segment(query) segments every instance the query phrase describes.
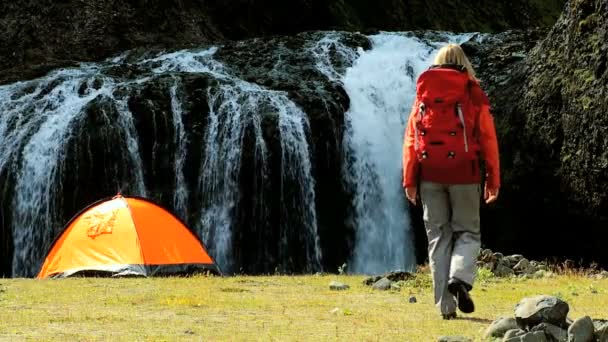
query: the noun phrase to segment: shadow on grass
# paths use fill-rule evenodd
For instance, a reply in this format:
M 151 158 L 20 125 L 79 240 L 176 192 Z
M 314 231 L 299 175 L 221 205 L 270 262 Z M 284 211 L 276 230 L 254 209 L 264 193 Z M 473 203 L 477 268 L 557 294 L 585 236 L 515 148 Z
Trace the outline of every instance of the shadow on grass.
M 473 322 L 478 323 L 491 324 L 493 321 L 489 319 L 478 318 L 472 317 L 456 317 L 455 320 L 464 320 Z

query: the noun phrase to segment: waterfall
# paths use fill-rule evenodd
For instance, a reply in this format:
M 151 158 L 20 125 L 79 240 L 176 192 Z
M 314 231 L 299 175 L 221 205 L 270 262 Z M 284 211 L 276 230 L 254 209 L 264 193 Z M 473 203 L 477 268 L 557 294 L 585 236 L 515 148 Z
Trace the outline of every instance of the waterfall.
M 211 243 L 212 252 L 216 261 L 225 272 L 229 272 L 233 269 L 232 250 L 232 232 L 234 213 L 238 204 L 239 186 L 238 176 L 241 168 L 242 144 L 245 134 L 245 128 L 251 125 L 255 136 L 255 152 L 262 160 L 261 167 L 266 168 L 266 144 L 262 137 L 261 118 L 258 114 L 258 108 L 263 102 L 263 94 L 257 92 L 246 84 L 241 83 L 221 85 L 217 91 L 208 90 L 209 106 L 208 126 L 204 144 L 205 152 L 199 182 L 199 188 L 203 198 L 202 206 L 204 210 L 197 229 L 202 232 L 204 241 Z
M 279 112 L 279 125 L 281 136 L 282 163 L 281 182 L 281 203 L 285 204 L 281 215 L 282 251 L 286 258 L 290 248 L 304 247 L 306 258 L 309 264 L 308 271 L 320 270 L 322 257 L 317 229 L 317 222 L 315 206 L 314 180 L 311 173 L 311 164 L 306 136 L 307 131 L 309 131 L 308 122 L 304 112 L 303 112 L 284 96 L 273 98 L 272 104 Z M 297 241 L 297 245 L 290 246 L 286 242 L 287 236 L 299 236 L 301 241 Z M 296 195 L 285 198 L 287 184 L 292 187 Z M 288 233 L 298 226 L 296 222 L 301 222 L 304 226 L 304 235 L 299 231 Z M 290 197 L 292 202 L 287 202 Z
M 175 211 L 186 220 L 190 215 L 188 203 L 195 190 L 200 202 L 193 212 L 197 217 L 192 222 L 196 232 L 203 240 L 223 271 L 230 272 L 234 265 L 234 232 L 240 203 L 241 169 L 245 150 L 253 153 L 254 172 L 262 179 L 254 194 L 256 208 L 263 208 L 267 196 L 277 196 L 280 213 L 277 221 L 279 240 L 274 242 L 284 270 L 306 264 L 309 271 L 320 271 L 322 258 L 316 220 L 314 180 L 312 176 L 311 148 L 308 143 L 310 130 L 307 115 L 282 91 L 271 90 L 238 78 L 223 64 L 213 59 L 215 48 L 177 51 L 145 59 L 134 58 L 127 53 L 99 64 L 85 64 L 78 68 L 60 70 L 39 79 L 0 87 L 0 109 L 4 115 L 0 119 L 0 174 L 8 168 L 15 177 L 11 224 L 14 246 L 12 275 L 17 276 L 35 276 L 51 243 L 64 225 L 62 194 L 79 189 L 64 189 L 65 170 L 78 171 L 77 161 L 66 162 L 70 141 L 76 135 L 86 135 L 87 116 L 101 116 L 102 124 L 119 127 L 123 155 L 112 155 L 130 163 L 126 175 L 110 169 L 111 177 L 131 177 L 127 195 L 157 196 L 149 191 L 138 133 L 139 125 L 130 100 L 151 82 L 169 76 L 171 80 L 165 90 L 170 100 L 168 117 L 159 119 L 171 121 L 175 148 L 173 160 L 174 186 L 171 201 Z M 207 75 L 211 81 L 206 89 L 209 113 L 185 113 L 186 96 L 182 78 L 185 74 Z M 271 193 L 262 180 L 267 176 L 270 158 L 262 124 L 266 118 L 277 126 L 279 149 L 280 177 Z M 184 115 L 206 115 L 199 166 L 189 163 L 186 149 L 191 140 L 189 129 L 183 121 Z M 187 189 L 185 169 L 194 167 L 200 168 L 197 189 Z M 294 265 L 289 261 L 293 254 L 304 255 L 304 262 Z M 86 111 L 100 103 L 111 106 L 97 109 L 92 115 Z M 153 140 L 152 159 L 158 159 L 157 142 Z M 251 146 L 244 146 L 248 133 L 254 138 Z M 95 158 L 90 150 L 81 150 L 90 158 Z M 117 179 L 116 184 L 125 184 L 125 179 Z
M 174 171 L 175 175 L 175 190 L 173 202 L 175 212 L 183 219 L 187 218 L 188 214 L 187 210 L 188 196 L 189 195 L 187 186 L 185 182 L 184 173 L 184 168 L 186 160 L 186 149 L 188 141 L 182 119 L 183 113 L 181 101 L 177 94 L 179 85 L 179 81 L 175 79 L 175 83 L 170 89 L 171 105 L 171 109 L 174 129 L 175 155 Z
M 70 133 L 70 128 L 83 112 L 85 105 L 98 96 L 110 96 L 110 86 L 105 83 L 98 89 L 81 95 L 79 90 L 83 84 L 91 83 L 98 71 L 93 67 L 87 66 L 80 69 L 58 71 L 41 80 L 23 82 L 0 87 L 0 142 L 0 171 L 7 167 L 15 174 L 14 196 L 12 205 L 13 241 L 15 250 L 13 258 L 13 274 L 18 276 L 35 274 L 49 245 L 58 229 L 55 215 L 58 199 L 58 191 L 61 187 L 58 165 L 63 161 L 65 145 Z
M 280 229 L 282 236 L 279 251 L 286 258 L 292 252 L 285 236 L 299 236 L 299 248 L 304 248 L 311 270 L 320 270 L 321 252 L 318 239 L 315 205 L 314 182 L 311 172 L 310 154 L 306 134 L 309 130 L 307 118 L 304 112 L 291 101 L 284 92 L 269 90 L 231 75 L 228 69 L 211 58 L 217 49 L 210 49 L 197 54 L 187 51 L 176 52 L 145 61 L 144 63 L 157 62 L 162 63 L 154 68 L 154 72 L 161 73 L 171 71 L 209 73 L 223 82 L 219 87 L 208 89 L 209 109 L 207 130 L 204 145 L 204 153 L 198 187 L 203 199 L 203 211 L 197 227 L 204 241 L 208 241 L 215 259 L 224 271 L 232 270 L 233 221 L 239 198 L 239 176 L 246 128 L 251 127 L 255 137 L 255 155 L 263 171 L 267 166 L 267 147 L 262 134 L 262 114 L 278 116 L 282 156 L 281 169 L 281 184 L 296 184 L 297 194 L 288 196 L 294 203 L 285 203 L 283 220 Z M 256 196 L 256 201 L 263 201 L 264 194 L 260 191 Z M 285 192 L 282 185 L 280 196 L 284 196 Z
M 83 205 L 84 192 L 95 186 L 101 175 L 104 187 L 122 186 L 123 194 L 163 199 L 192 227 L 224 272 L 237 271 L 238 262 L 253 260 L 286 272 L 293 270 L 320 271 L 324 262 L 318 226 L 315 171 L 315 151 L 324 156 L 324 139 L 332 139 L 331 134 L 313 137 L 308 114 L 297 104 L 307 100 L 292 83 L 282 91 L 266 88 L 287 76 L 290 69 L 300 73 L 297 66 L 281 64 L 283 54 L 269 71 L 275 78 L 259 80 L 213 58 L 221 46 L 156 54 L 129 52 L 108 60 L 55 71 L 39 79 L 0 86 L 0 164 L 1 200 L 10 199 L 9 219 L 14 248 L 12 270 L 13 276 L 34 276 L 53 240 L 66 222 L 66 194 L 72 206 Z M 407 207 L 401 187 L 401 149 L 403 133 L 414 91 L 415 77 L 428 65 L 433 54 L 446 41 L 462 41 L 469 37 L 437 33 L 425 39 L 404 33 L 369 35 L 373 47 L 366 51 L 343 42 L 344 33 L 330 32 L 308 40 L 302 50 L 287 51 L 283 45 L 279 53 L 298 53 L 297 60 L 317 68 L 313 73 L 302 72 L 307 90 L 329 91 L 317 78 L 325 78 L 343 87 L 350 98 L 350 107 L 344 118 L 342 178 L 352 196 L 352 220 L 356 235 L 348 270 L 360 273 L 374 273 L 414 267 L 413 250 Z M 342 105 L 321 96 L 319 112 L 310 114 L 338 124 L 329 128 L 342 137 L 339 112 Z M 150 165 L 168 167 L 166 173 L 151 171 Z M 176 147 L 168 156 L 163 143 Z M 79 181 L 87 181 L 87 187 L 79 188 Z M 117 190 L 103 188 L 94 194 Z M 169 175 L 169 179 L 158 179 L 158 175 Z M 257 242 L 245 241 L 252 236 Z M 313 121 L 313 127 L 324 121 Z

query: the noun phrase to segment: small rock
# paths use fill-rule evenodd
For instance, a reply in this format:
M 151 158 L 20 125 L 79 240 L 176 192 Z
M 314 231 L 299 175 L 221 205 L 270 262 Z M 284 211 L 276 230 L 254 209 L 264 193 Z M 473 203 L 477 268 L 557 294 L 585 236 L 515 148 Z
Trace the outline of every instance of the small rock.
M 411 303 L 417 303 L 417 300 L 415 296 L 410 296 L 408 300 L 410 304 Z
M 337 281 L 331 281 L 329 285 L 330 290 L 335 290 L 337 291 L 346 290 L 350 288 L 349 285 L 347 285 Z
M 493 337 L 503 337 L 507 331 L 515 329 L 519 329 L 515 319 L 510 317 L 501 317 L 491 323 L 489 327 L 485 330 L 484 338 Z
M 608 342 L 608 320 L 594 320 L 595 333 L 595 337 L 597 341 L 602 342 Z
M 189 329 L 188 329 L 184 331 L 185 334 L 194 335 L 195 333 L 193 330 Z
M 532 266 L 528 260 L 524 258 L 522 258 L 513 268 L 513 269 L 516 273 L 523 274 L 533 274 L 536 270 L 534 266 Z
M 592 320 L 589 316 L 585 316 L 574 321 L 568 329 L 568 342 L 593 342 L 594 338 L 594 325 Z
M 401 271 L 394 271 L 378 276 L 373 276 L 365 279 L 363 282 L 364 285 L 371 286 L 383 278 L 386 278 L 394 282 L 407 280 L 412 278 L 415 277 L 412 273 Z
M 340 309 L 336 307 L 336 308 L 333 309 L 329 312 L 332 314 L 336 314 L 340 312 Z
M 552 338 L 555 342 L 567 342 L 568 338 L 568 334 L 566 330 L 549 323 L 542 323 L 531 329 L 537 331 L 543 331 L 547 336 Z
M 438 342 L 473 342 L 473 340 L 467 337 L 461 336 L 443 336 L 438 339 Z
M 518 335 L 514 337 L 507 339 L 503 339 L 503 342 L 548 342 L 545 333 L 541 331 L 535 331 L 533 332 L 529 332 L 522 335 Z
M 510 329 L 504 334 L 503 341 L 507 341 L 515 337 L 523 335 L 526 333 L 524 330 L 518 329 Z
M 515 274 L 515 273 L 512 269 L 505 265 L 501 263 L 499 263 L 495 268 L 493 272 L 495 276 L 500 277 L 507 277 Z
M 567 315 L 569 311 L 569 304 L 554 296 L 541 295 L 541 296 L 528 297 L 521 300 L 515 307 L 515 318 L 519 327 L 525 330 L 533 327 L 541 323 L 550 323 L 560 327 L 565 327 Z
M 493 254 L 494 258 L 498 260 L 500 260 L 505 257 L 504 256 L 502 253 L 498 252 L 497 252 Z
M 381 279 L 374 283 L 372 287 L 373 289 L 378 290 L 387 290 L 391 288 L 391 286 L 392 282 L 387 278 L 381 278 Z

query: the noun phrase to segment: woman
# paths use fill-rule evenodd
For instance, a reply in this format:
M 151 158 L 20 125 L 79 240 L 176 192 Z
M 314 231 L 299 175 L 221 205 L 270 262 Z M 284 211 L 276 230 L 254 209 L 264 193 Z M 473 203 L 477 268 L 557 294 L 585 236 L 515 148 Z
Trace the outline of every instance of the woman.
M 485 161 L 486 171 L 483 197 L 486 203 L 494 202 L 498 196 L 500 184 L 499 155 L 495 129 L 488 99 L 480 87 L 474 71 L 462 48 L 455 44 L 448 44 L 439 50 L 432 67 L 419 76 L 417 83 L 417 93 L 405 133 L 403 152 L 403 184 L 408 200 L 415 205 L 418 192 L 423 208 L 423 217 L 428 239 L 428 250 L 433 281 L 435 302 L 444 319 L 456 318 L 456 308 L 465 313 L 474 312 L 474 304 L 469 294 L 472 289 L 476 274 L 476 260 L 480 246 L 480 220 L 481 174 L 480 161 Z

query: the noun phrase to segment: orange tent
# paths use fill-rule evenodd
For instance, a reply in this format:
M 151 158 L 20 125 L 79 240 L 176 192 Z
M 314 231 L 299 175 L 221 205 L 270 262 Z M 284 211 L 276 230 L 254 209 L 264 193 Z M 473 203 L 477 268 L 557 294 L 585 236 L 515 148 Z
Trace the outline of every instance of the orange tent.
M 218 268 L 198 238 L 189 230 L 185 224 L 168 211 L 145 199 L 117 195 L 113 198 L 96 202 L 75 216 L 55 241 L 46 258 L 37 278 L 58 278 L 79 275 L 144 276 L 187 274 L 203 271 L 220 274 Z

